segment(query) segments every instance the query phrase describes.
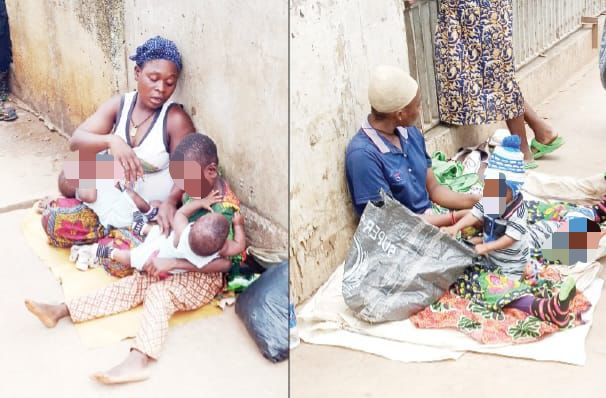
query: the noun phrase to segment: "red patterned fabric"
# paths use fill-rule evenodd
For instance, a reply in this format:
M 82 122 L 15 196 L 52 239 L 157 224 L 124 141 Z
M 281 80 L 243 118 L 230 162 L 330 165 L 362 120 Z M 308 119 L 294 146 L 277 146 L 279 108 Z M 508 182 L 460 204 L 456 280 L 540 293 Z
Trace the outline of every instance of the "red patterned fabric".
M 452 293 L 448 292 L 435 303 L 410 318 L 411 322 L 419 328 L 449 328 L 459 330 L 482 344 L 516 344 L 534 342 L 561 329 L 549 322 L 542 321 L 538 318 L 516 309 L 506 307 L 503 311 L 494 311 Z M 583 324 L 579 316 L 590 308 L 591 304 L 582 293 L 577 293 L 571 304 L 570 310 L 575 319 L 567 327 L 573 327 Z M 542 278 L 558 281 L 560 277 L 555 270 L 548 268 L 540 274 Z

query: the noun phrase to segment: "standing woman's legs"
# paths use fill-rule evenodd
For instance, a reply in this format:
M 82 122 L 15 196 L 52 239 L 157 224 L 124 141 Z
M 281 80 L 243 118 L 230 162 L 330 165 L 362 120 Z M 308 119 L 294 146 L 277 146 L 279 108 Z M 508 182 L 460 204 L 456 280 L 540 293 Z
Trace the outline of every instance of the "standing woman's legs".
M 537 114 L 531 106 L 524 100 L 524 113 L 517 117 L 506 121 L 510 133 L 519 136 L 521 140 L 521 150 L 524 154 L 524 160 L 528 162 L 533 160 L 532 152 L 528 144 L 525 121 L 533 131 L 537 141 L 542 144 L 550 144 L 558 136 L 553 133 L 553 129 L 541 118 Z
M 549 125 L 540 117 L 537 114 L 527 101 L 525 101 L 524 106 L 525 110 L 524 115 L 524 120 L 528 123 L 529 127 L 533 130 L 535 137 L 538 142 L 542 144 L 550 144 L 556 137 L 557 139 L 557 134 L 554 134 L 552 127 Z
M 532 153 L 528 144 L 528 141 L 526 133 L 526 129 L 524 120 L 525 112 L 520 115 L 512 119 L 506 121 L 507 126 L 511 134 L 519 136 L 521 141 L 520 150 L 524 153 L 524 162 L 529 162 L 533 160 Z

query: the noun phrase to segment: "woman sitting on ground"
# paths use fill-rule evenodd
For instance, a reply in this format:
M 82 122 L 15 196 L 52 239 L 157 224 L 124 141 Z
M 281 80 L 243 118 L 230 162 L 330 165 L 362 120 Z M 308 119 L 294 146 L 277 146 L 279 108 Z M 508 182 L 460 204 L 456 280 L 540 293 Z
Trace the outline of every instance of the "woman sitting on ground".
M 136 63 L 134 68 L 137 91 L 115 96 L 104 103 L 74 131 L 69 141 L 70 150 L 79 152 L 79 159 L 94 159 L 97 153 L 107 151 L 123 169 L 126 182 L 133 184 L 132 189 L 147 202 L 157 201 L 161 202 L 156 220 L 164 234 L 168 234 L 177 206 L 183 194 L 183 190 L 175 186 L 169 172 L 169 156 L 185 136 L 196 131 L 192 120 L 182 107 L 169 100 L 175 91 L 182 67 L 181 55 L 173 41 L 157 36 L 143 43 L 130 58 Z M 109 231 L 101 225 L 93 212 L 84 206 L 80 206 L 78 211 L 71 209 L 62 210 L 65 203 L 73 207 L 73 200 L 50 202 L 54 217 L 43 217 L 43 224 L 51 244 L 60 247 L 69 247 L 73 245 L 90 244 L 107 235 Z M 119 236 L 121 240 L 136 246 L 133 237 L 126 233 Z M 114 230 L 109 236 L 115 239 L 118 230 Z

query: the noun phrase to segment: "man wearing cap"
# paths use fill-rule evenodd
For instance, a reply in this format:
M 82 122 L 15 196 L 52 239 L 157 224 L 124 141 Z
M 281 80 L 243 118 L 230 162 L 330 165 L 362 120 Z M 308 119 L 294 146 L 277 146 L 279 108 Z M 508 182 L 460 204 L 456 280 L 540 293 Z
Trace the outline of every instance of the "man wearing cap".
M 406 72 L 396 67 L 383 65 L 375 68 L 371 74 L 368 92 L 371 112 L 349 144 L 346 151 L 346 174 L 349 190 L 356 213 L 361 214 L 369 201 L 381 201 L 380 191 L 383 190 L 412 211 L 420 215 L 428 222 L 437 226 L 452 225 L 468 211 L 466 210 L 447 214 L 437 215 L 432 212 L 432 201 L 448 209 L 469 209 L 481 198 L 476 195 L 456 193 L 438 183 L 431 168 L 431 159 L 427 153 L 424 138 L 420 130 L 414 126 L 420 114 L 420 94 L 417 82 Z

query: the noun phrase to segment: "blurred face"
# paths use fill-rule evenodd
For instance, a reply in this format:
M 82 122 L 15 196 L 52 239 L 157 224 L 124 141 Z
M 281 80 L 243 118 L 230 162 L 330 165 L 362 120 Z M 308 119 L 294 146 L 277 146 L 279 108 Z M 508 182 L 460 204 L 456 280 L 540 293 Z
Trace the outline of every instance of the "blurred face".
M 483 196 L 481 200 L 481 203 L 484 209 L 484 213 L 490 216 L 498 217 L 502 216 L 506 209 L 507 203 L 511 201 L 512 195 L 511 191 L 507 186 L 504 179 L 494 178 L 496 179 L 485 179 L 484 183 Z
M 212 163 L 203 168 L 196 162 L 188 160 L 184 161 L 171 161 L 169 165 L 169 171 L 174 182 L 178 187 L 188 193 L 191 197 L 198 198 L 204 198 L 210 193 L 214 186 L 218 175 L 216 163 Z
M 160 108 L 170 97 L 174 93 L 179 75 L 176 65 L 172 62 L 167 60 L 160 59 L 146 62 L 142 68 L 135 66 L 135 79 L 137 82 L 137 90 L 140 99 L 147 108 L 154 109 Z
M 420 90 L 418 90 L 416 95 L 410 104 L 409 104 L 404 108 L 396 113 L 396 117 L 398 125 L 403 127 L 408 126 L 414 125 L 418 119 L 421 111 L 421 97 Z
M 584 218 L 577 217 L 573 217 L 561 223 L 558 229 L 542 246 L 542 254 L 545 259 L 567 265 L 575 264 L 578 262 L 590 262 L 594 261 L 597 255 L 597 251 L 602 234 L 601 234 L 599 225 L 594 222 Z

